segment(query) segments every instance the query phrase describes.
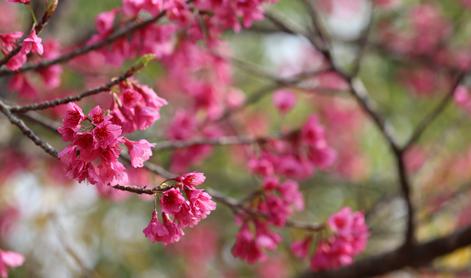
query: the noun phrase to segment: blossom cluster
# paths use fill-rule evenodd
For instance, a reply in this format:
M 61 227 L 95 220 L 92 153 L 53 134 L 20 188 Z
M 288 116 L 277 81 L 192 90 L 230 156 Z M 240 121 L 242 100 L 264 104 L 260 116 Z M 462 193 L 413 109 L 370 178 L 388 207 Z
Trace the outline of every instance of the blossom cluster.
M 366 246 L 368 238 L 368 230 L 364 216 L 361 212 L 354 212 L 348 207 L 342 209 L 338 212 L 330 216 L 327 222 L 332 235 L 326 239 L 318 242 L 311 260 L 311 268 L 314 270 L 319 270 L 332 269 L 351 264 L 355 256 L 364 250 Z M 300 258 L 304 258 L 308 256 L 310 247 L 313 241 L 312 236 L 308 236 L 304 239 L 293 243 L 291 247 L 294 254 Z
M 183 228 L 189 227 L 193 227 L 198 224 L 201 220 L 206 218 L 216 207 L 216 203 L 212 199 L 210 195 L 203 190 L 195 188 L 205 182 L 205 176 L 201 173 L 192 172 L 179 177 L 174 180 L 177 183 L 171 188 L 162 193 L 160 197 L 161 221 L 158 218 L 157 208 L 153 211 L 151 219 L 148 225 L 143 231 L 145 235 L 150 241 L 163 243 L 165 245 L 178 242 L 184 234 Z
M 64 141 L 71 143 L 58 155 L 66 167 L 68 176 L 79 181 L 87 181 L 98 186 L 99 190 L 105 190 L 107 186 L 111 186 L 126 183 L 128 179 L 125 166 L 118 159 L 121 153 L 121 144 L 127 148 L 130 158 L 132 167 L 136 168 L 143 167 L 144 162 L 151 157 L 153 144 L 144 139 L 133 141 L 123 136 L 138 129 L 146 129 L 159 118 L 159 111 L 161 107 L 167 104 L 165 100 L 161 98 L 149 87 L 140 85 L 134 81 L 127 81 L 120 85 L 120 91 L 116 97 L 111 111 L 105 111 L 99 106 L 94 107 L 86 117 L 81 108 L 74 103 L 68 104 L 62 126 L 58 130 Z
M 33 29 L 29 35 L 21 42 L 21 48 L 18 53 L 13 56 L 6 64 L 7 68 L 11 70 L 15 70 L 21 67 L 26 63 L 28 54 L 32 53 L 35 54 L 42 55 L 44 51 L 41 38 L 37 36 L 36 31 Z M 12 51 L 13 51 L 20 42 L 21 37 L 22 39 L 23 33 L 21 32 L 13 32 L 15 33 L 1 34 L 0 37 L 0 50 L 4 55 L 8 55 Z
M 287 139 L 283 140 L 274 140 L 268 144 L 258 157 L 253 158 L 249 163 L 251 171 L 264 177 L 268 177 L 274 175 L 280 175 L 295 179 L 303 179 L 312 176 L 315 169 L 325 169 L 333 164 L 335 157 L 335 151 L 328 144 L 325 137 L 325 132 L 323 127 L 315 116 L 310 116 L 300 131 L 289 135 Z
M 327 144 L 323 128 L 315 116 L 311 116 L 299 131 L 288 135 L 286 139 L 275 140 L 268 142 L 259 156 L 249 161 L 249 167 L 253 173 L 263 176 L 264 180 L 261 191 L 250 200 L 250 207 L 254 212 L 263 216 L 264 220 L 253 220 L 249 217 L 240 216 L 241 227 L 237 236 L 235 244 L 232 250 L 233 255 L 252 263 L 265 259 L 264 250 L 274 250 L 280 241 L 280 236 L 270 230 L 270 225 L 281 227 L 285 225 L 288 219 L 294 212 L 304 210 L 303 196 L 296 181 L 311 176 L 315 168 L 324 169 L 331 165 L 335 158 L 335 151 Z M 241 248 L 246 245 L 246 241 L 254 242 L 251 248 Z M 252 222 L 256 232 L 252 233 L 249 227 Z M 257 244 L 258 240 L 264 243 L 270 242 L 267 246 Z M 271 241 L 264 240 L 269 233 Z M 283 177 L 281 183 L 279 177 Z
M 60 46 L 57 40 L 52 39 L 48 39 L 44 41 L 38 36 L 35 24 L 30 32 L 27 36 L 21 32 L 13 32 L 0 34 L 0 50 L 4 57 L 8 57 L 12 55 L 8 60 L 5 66 L 11 71 L 15 71 L 21 68 L 28 60 L 33 61 L 41 61 L 41 59 L 53 59 L 59 56 L 60 52 Z M 28 98 L 34 98 L 38 96 L 37 86 L 30 76 L 30 74 L 22 73 L 16 73 L 9 81 L 8 85 L 10 90 L 17 92 L 23 97 Z M 46 89 L 53 89 L 59 87 L 61 80 L 62 66 L 55 64 L 50 66 L 35 70 L 34 71 L 41 78 Z M 8 1 L 25 4 L 30 4 L 30 0 Z M 19 21 L 19 18 L 13 13 L 10 14 L 13 21 Z M 13 51 L 17 51 L 13 56 Z M 7 8 L 2 6 L 2 9 Z
M 276 177 L 265 178 L 261 194 L 253 199 L 251 209 L 264 216 L 260 219 L 254 219 L 249 215 L 242 213 L 238 216 L 238 221 L 241 225 L 240 229 L 236 237 L 236 241 L 232 249 L 232 254 L 236 257 L 240 258 L 250 263 L 254 263 L 264 260 L 266 257 L 265 250 L 275 250 L 282 238 L 276 233 L 270 230 L 270 225 L 274 225 L 280 227 L 284 226 L 287 220 L 295 211 L 301 211 L 304 207 L 304 201 L 297 182 L 290 180 L 280 183 Z
M 231 251 L 233 255 L 249 263 L 254 263 L 262 261 L 267 258 L 265 251 L 270 250 L 275 250 L 281 241 L 281 236 L 271 231 L 268 225 L 265 221 L 258 219 L 251 221 L 244 219 L 240 229 L 236 236 L 236 241 Z
M 149 25 L 137 32 L 131 39 L 125 38 L 119 40 L 110 47 L 102 52 L 109 62 L 119 66 L 125 59 L 138 55 L 152 53 L 160 58 L 172 52 L 174 36 L 179 30 L 186 30 L 186 38 L 193 43 L 199 40 L 206 40 L 211 44 L 218 44 L 222 32 L 228 29 L 239 31 L 242 27 L 248 27 L 255 21 L 263 19 L 263 4 L 276 2 L 271 0 L 229 1 L 217 1 L 203 0 L 195 1 L 173 0 L 166 1 L 158 0 L 123 0 L 121 7 L 100 13 L 96 20 L 96 28 L 98 32 L 89 42 L 93 42 L 104 39 L 112 33 L 115 21 L 119 18 L 124 22 L 129 19 L 137 19 L 142 12 L 155 16 L 161 14 L 166 16 L 170 22 L 160 26 Z

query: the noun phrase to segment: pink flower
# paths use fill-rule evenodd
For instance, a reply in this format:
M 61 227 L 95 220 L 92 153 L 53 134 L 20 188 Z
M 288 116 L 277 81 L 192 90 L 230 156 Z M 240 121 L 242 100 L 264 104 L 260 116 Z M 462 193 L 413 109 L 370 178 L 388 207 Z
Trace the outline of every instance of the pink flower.
M 94 147 L 96 148 L 100 148 L 104 149 L 116 143 L 118 139 L 122 132 L 122 130 L 120 126 L 112 124 L 109 122 L 105 122 L 95 127 L 92 132 L 93 133 L 94 143 Z
M 27 55 L 30 53 L 34 53 L 42 55 L 44 51 L 41 38 L 37 36 L 37 35 L 34 29 L 27 38 L 25 38 L 21 46 L 20 50 L 17 54 L 10 58 L 6 65 L 8 69 L 12 70 L 16 70 L 26 63 L 27 59 Z M 21 34 L 19 31 L 15 33 L 7 34 L 0 37 L 0 48 L 2 52 L 6 55 L 16 47 L 16 43 L 18 39 Z
M 179 211 L 174 214 L 175 221 L 182 227 L 192 227 L 199 223 L 200 219 L 193 214 L 193 209 L 189 201 L 185 200 L 185 202 L 181 204 L 180 209 Z
M 315 271 L 330 269 L 334 269 L 343 266 L 351 264 L 353 260 L 350 250 L 349 251 L 348 246 L 340 244 L 336 242 L 322 242 L 319 243 L 315 253 L 311 260 L 311 268 Z
M 294 255 L 299 258 L 305 258 L 307 257 L 309 252 L 309 248 L 311 244 L 312 240 L 312 236 L 308 236 L 302 240 L 293 242 L 291 245 L 291 249 Z
M 192 173 L 188 173 L 182 176 L 177 178 L 177 181 L 181 182 L 184 185 L 190 187 L 196 187 L 204 183 L 206 178 L 205 177 L 203 173 L 197 172 L 190 172 Z
M 38 70 L 38 72 L 43 80 L 47 88 L 56 88 L 60 85 L 61 79 L 61 75 L 63 71 L 62 67 L 59 65 L 54 65 Z M 47 60 L 57 58 L 60 54 L 60 46 L 59 42 L 55 40 L 49 39 L 44 44 L 44 51 L 43 58 Z
M 290 91 L 284 90 L 280 90 L 276 92 L 275 92 L 273 96 L 273 102 L 275 106 L 280 112 L 285 113 L 290 111 L 294 106 L 296 102 L 296 100 L 295 95 Z
M 287 180 L 278 187 L 278 189 L 282 197 L 285 204 L 291 206 L 296 210 L 300 211 L 304 209 L 304 202 L 302 193 L 299 191 L 299 187 L 298 183 L 292 180 Z
M 268 220 L 272 223 L 277 226 L 283 226 L 286 222 L 291 213 L 291 211 L 288 205 L 286 205 L 280 197 L 272 193 L 266 193 L 263 202 L 260 202 L 258 209 L 267 216 Z
M 189 200 L 191 207 L 193 215 L 200 220 L 206 218 L 212 211 L 216 209 L 216 203 L 212 199 L 210 195 L 202 190 L 198 189 L 192 189 L 188 187 L 184 189 Z
M 179 241 L 182 236 L 184 235 L 183 231 L 177 225 L 171 221 L 166 213 L 162 213 L 162 217 L 163 223 L 160 222 L 157 217 L 157 212 L 153 211 L 151 219 L 147 227 L 142 231 L 148 239 L 153 242 L 161 242 L 166 245 Z
M 253 235 L 248 228 L 248 227 L 245 223 L 237 234 L 235 243 L 231 250 L 233 256 L 241 259 L 249 263 L 255 263 L 261 261 L 266 258 L 266 256 L 261 248 L 257 246 Z
M 95 126 L 99 125 L 104 122 L 107 121 L 107 123 L 110 119 L 110 117 L 109 116 L 105 116 L 101 107 L 100 106 L 96 106 L 88 113 L 88 117 Z
M 152 147 L 156 146 L 155 145 L 150 143 L 146 140 L 142 139 L 138 141 L 132 141 L 125 138 L 124 141 L 125 144 L 128 149 L 129 154 L 131 159 L 131 163 L 132 167 L 137 168 L 142 167 L 144 166 L 144 162 L 148 160 L 152 155 Z
M 119 98 L 120 103 L 116 104 L 115 105 L 112 110 L 113 122 L 123 127 L 123 133 L 129 133 L 138 130 L 144 130 L 151 126 L 154 122 L 160 118 L 160 110 L 163 106 L 167 105 L 167 101 L 160 97 L 150 88 L 146 86 L 140 85 L 135 82 L 131 82 L 129 86 L 128 83 L 121 85 L 121 94 Z
M 335 268 L 347 265 L 352 263 L 355 256 L 365 249 L 368 237 L 368 231 L 363 214 L 359 212 L 354 212 L 349 208 L 344 208 L 332 215 L 328 221 L 328 227 L 332 230 L 333 234 L 328 240 L 324 241 L 319 244 L 311 261 L 311 268 L 314 270 L 319 270 Z
M 465 111 L 471 114 L 471 99 L 468 88 L 465 86 L 461 85 L 456 88 L 456 90 L 454 94 L 454 100 L 457 105 Z
M 14 3 L 29 4 L 30 2 L 30 0 L 7 0 L 10 2 Z
M 123 11 L 126 15 L 134 17 L 137 16 L 141 9 L 144 7 L 146 0 L 123 0 Z
M 58 132 L 61 134 L 64 141 L 72 141 L 76 132 L 78 131 L 80 125 L 86 118 L 82 110 L 79 106 L 74 103 L 67 104 L 65 113 L 62 126 L 58 128 Z
M 8 276 L 8 269 L 11 268 L 15 268 L 20 266 L 24 263 L 24 259 L 23 255 L 20 254 L 15 252 L 9 251 L 5 251 L 0 249 L 0 276 L 3 278 L 7 278 Z
M 116 160 L 109 163 L 104 162 L 99 165 L 97 171 L 97 179 L 98 177 L 97 183 L 103 185 L 109 185 L 111 186 L 125 183 L 129 180 L 126 171 L 126 169 L 122 163 Z M 91 176 L 92 180 L 96 177 Z
M 251 171 L 262 176 L 270 176 L 274 174 L 274 168 L 272 160 L 268 154 L 263 155 L 263 154 L 258 158 L 251 158 L 248 165 Z
M 22 48 L 25 52 L 30 53 L 30 52 L 35 53 L 39 55 L 42 55 L 44 51 L 41 38 L 37 36 L 36 32 L 33 28 L 33 30 L 28 37 L 24 40 Z
M 163 193 L 161 198 L 160 201 L 161 207 L 163 212 L 170 214 L 174 214 L 179 212 L 182 206 L 185 202 L 185 199 L 181 193 L 179 189 L 171 188 Z
M 63 125 L 58 129 L 64 139 L 72 143 L 60 153 L 59 157 L 66 167 L 67 175 L 71 178 L 77 179 L 79 182 L 85 180 L 89 182 L 100 186 L 111 186 L 127 182 L 128 179 L 125 167 L 118 160 L 121 151 L 120 144 L 125 141 L 121 134 L 121 127 L 110 122 L 110 117 L 105 115 L 99 106 L 95 107 L 88 115 L 85 119 L 81 110 L 78 106 L 71 104 L 68 108 L 66 116 Z M 81 124 L 86 118 L 91 123 L 91 127 L 86 128 L 90 131 L 81 131 L 82 127 Z M 142 159 L 147 154 L 133 155 L 134 159 L 137 157 Z M 103 187 L 100 192 L 106 192 Z
M 27 59 L 28 52 L 27 52 L 23 49 L 21 49 L 19 53 L 18 53 L 14 56 L 7 62 L 6 66 L 8 69 L 13 71 L 18 69 L 26 63 Z
M 167 132 L 167 137 L 172 140 L 183 140 L 191 138 L 194 133 L 196 132 L 197 128 L 197 123 L 195 118 L 187 111 L 182 110 L 178 110 L 169 125 Z
M 301 133 L 302 138 L 307 144 L 312 145 L 316 145 L 325 140 L 325 133 L 324 129 L 320 124 L 318 120 L 315 116 L 310 116 L 305 124 L 302 128 Z
M 99 34 L 106 34 L 111 31 L 113 27 L 113 23 L 117 12 L 116 10 L 113 10 L 109 11 L 103 12 L 98 15 L 96 19 L 96 28 Z
M 237 234 L 235 243 L 231 250 L 234 257 L 237 257 L 249 263 L 254 263 L 262 261 L 266 259 L 266 254 L 263 252 L 266 250 L 274 250 L 278 245 L 281 240 L 280 236 L 270 231 L 265 223 L 258 221 L 255 224 L 255 234 L 252 233 L 249 228 L 247 222 L 243 223 L 241 228 Z
M 15 47 L 18 40 L 19 39 L 23 36 L 23 33 L 21 32 L 15 32 L 11 33 L 5 34 L 0 34 L 0 50 L 5 54 L 12 51 Z
M 21 74 L 15 74 L 10 80 L 8 84 L 9 88 L 14 91 L 17 91 L 20 95 L 21 96 L 25 98 L 33 98 L 37 96 L 38 94 L 37 90 L 34 88 L 26 76 L 27 75 Z

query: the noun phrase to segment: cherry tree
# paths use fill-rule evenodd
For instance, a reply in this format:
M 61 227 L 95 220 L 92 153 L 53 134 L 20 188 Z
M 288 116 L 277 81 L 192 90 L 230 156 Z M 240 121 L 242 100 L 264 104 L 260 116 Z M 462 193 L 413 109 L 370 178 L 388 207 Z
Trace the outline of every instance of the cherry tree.
M 120 1 L 0 0 L 0 106 L 2 135 L 0 139 L 0 189 L 5 197 L 0 199 L 0 276 L 7 277 L 9 272 L 52 277 L 77 274 L 88 276 L 120 276 L 124 270 L 133 275 L 145 273 L 155 276 L 156 269 L 170 276 L 207 277 L 238 276 L 275 277 L 360 277 L 380 275 L 401 270 L 419 274 L 451 273 L 469 275 L 469 257 L 457 250 L 471 245 L 471 224 L 468 219 L 470 150 L 465 124 L 471 111 L 467 74 L 471 63 L 468 16 L 471 1 L 331 0 L 124 0 Z M 60 251 L 42 254 L 53 247 Z M 462 263 L 449 263 L 454 257 Z

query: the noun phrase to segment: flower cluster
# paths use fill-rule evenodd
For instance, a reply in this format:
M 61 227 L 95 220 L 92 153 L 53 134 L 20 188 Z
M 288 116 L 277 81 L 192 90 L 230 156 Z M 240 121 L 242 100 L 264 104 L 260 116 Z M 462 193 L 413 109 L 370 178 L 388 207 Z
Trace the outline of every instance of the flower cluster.
M 368 229 L 364 219 L 364 215 L 360 212 L 354 212 L 349 208 L 344 208 L 331 216 L 328 221 L 328 226 L 332 234 L 328 239 L 318 242 L 314 253 L 311 259 L 311 268 L 314 270 L 323 270 L 336 268 L 353 263 L 353 258 L 365 249 L 368 238 Z M 291 247 L 292 251 L 297 257 L 304 258 L 308 256 L 310 247 L 312 242 L 312 236 L 309 236 L 304 239 L 293 243 Z
M 287 220 L 295 211 L 301 211 L 304 207 L 304 201 L 298 185 L 295 181 L 290 180 L 280 183 L 278 179 L 274 177 L 270 177 L 265 179 L 262 190 L 259 194 L 251 199 L 251 208 L 254 213 L 259 213 L 264 216 L 264 220 L 258 219 L 252 219 L 251 215 L 240 214 L 238 218 L 241 223 L 241 227 L 237 235 L 235 244 L 232 249 L 232 254 L 236 257 L 243 259 L 249 263 L 253 263 L 261 261 L 266 258 L 265 250 L 275 250 L 281 240 L 280 236 L 270 230 L 270 225 L 274 225 L 280 227 L 284 226 Z M 251 232 L 250 226 L 255 228 L 255 233 Z
M 44 51 L 41 38 L 37 36 L 36 31 L 33 29 L 31 33 L 25 38 L 21 44 L 21 48 L 19 52 L 12 57 L 6 64 L 7 68 L 11 70 L 17 70 L 26 63 L 28 54 L 32 53 L 42 55 Z M 24 35 L 20 32 L 13 32 L 15 33 L 4 34 L 0 35 L 0 51 L 5 55 L 7 55 L 16 48 L 19 39 Z
M 64 141 L 71 142 L 59 155 L 60 159 L 66 166 L 68 176 L 81 182 L 85 180 L 91 183 L 99 186 L 116 185 L 127 181 L 127 176 L 124 165 L 118 159 L 121 151 L 120 144 L 124 144 L 128 149 L 131 160 L 131 165 L 135 168 L 143 166 L 143 162 L 149 159 L 152 154 L 151 149 L 153 145 L 146 140 L 132 141 L 122 136 L 123 132 L 121 126 L 113 123 L 111 115 L 106 115 L 98 105 L 94 108 L 85 116 L 80 107 L 75 104 L 68 104 L 66 114 L 62 125 L 58 130 Z
M 252 159 L 249 163 L 249 167 L 251 171 L 259 175 L 264 176 L 281 175 L 295 179 L 303 179 L 311 176 L 316 168 L 324 169 L 332 165 L 335 159 L 335 152 L 327 143 L 324 129 L 315 116 L 311 116 L 299 132 L 291 135 L 285 140 L 272 141 L 258 157 Z
M 263 214 L 267 216 L 267 221 L 277 226 L 284 226 L 288 218 L 296 211 L 302 211 L 304 208 L 304 202 L 302 194 L 296 181 L 290 180 L 280 183 L 277 178 L 271 177 L 265 179 L 263 186 L 263 196 L 259 201 L 257 209 Z
M 258 219 L 253 221 L 250 221 L 244 218 L 240 229 L 236 236 L 236 241 L 231 251 L 234 257 L 237 257 L 249 263 L 254 263 L 262 261 L 267 258 L 265 251 L 268 250 L 275 250 L 281 241 L 281 237 L 277 234 L 269 230 L 268 223 Z
M 148 239 L 153 242 L 160 242 L 165 245 L 177 242 L 184 235 L 183 228 L 189 227 L 193 227 L 198 224 L 201 220 L 206 218 L 216 207 L 216 204 L 208 193 L 196 187 L 204 183 L 206 177 L 201 173 L 189 173 L 175 179 L 176 184 L 171 188 L 162 193 L 160 200 L 161 216 L 162 220 L 159 222 L 157 210 L 153 211 L 151 219 L 148 226 L 142 231 Z
M 8 276 L 8 269 L 11 268 L 15 268 L 20 266 L 24 263 L 24 259 L 23 255 L 20 254 L 15 252 L 9 251 L 5 251 L 0 249 L 0 276 L 3 278 L 7 278 Z
M 111 110 L 112 122 L 122 127 L 124 133 L 130 133 L 139 130 L 144 130 L 150 127 L 156 121 L 160 118 L 160 109 L 167 104 L 166 100 L 160 97 L 149 87 L 133 81 L 120 83 L 120 93 Z
M 309 177 L 313 172 L 314 168 L 325 168 L 331 165 L 335 157 L 335 151 L 327 145 L 323 127 L 319 123 L 316 117 L 311 116 L 303 127 L 298 131 L 289 135 L 286 139 L 269 141 L 259 156 L 249 161 L 249 167 L 253 173 L 264 177 L 263 188 L 249 200 L 249 207 L 254 213 L 262 215 L 264 220 L 252 220 L 249 216 L 241 217 L 242 224 L 233 249 L 233 255 L 252 263 L 265 259 L 264 250 L 274 250 L 279 242 L 279 235 L 270 231 L 270 225 L 284 227 L 288 219 L 295 211 L 300 211 L 304 209 L 304 200 L 298 184 L 295 180 Z M 248 228 L 253 221 L 257 232 L 253 235 Z M 248 241 L 253 242 L 250 249 L 244 248 Z M 269 238 L 278 240 L 264 241 L 266 234 L 270 234 Z M 284 177 L 281 183 L 279 177 Z M 259 246 L 260 237 L 262 242 Z M 263 245 L 268 242 L 267 246 Z

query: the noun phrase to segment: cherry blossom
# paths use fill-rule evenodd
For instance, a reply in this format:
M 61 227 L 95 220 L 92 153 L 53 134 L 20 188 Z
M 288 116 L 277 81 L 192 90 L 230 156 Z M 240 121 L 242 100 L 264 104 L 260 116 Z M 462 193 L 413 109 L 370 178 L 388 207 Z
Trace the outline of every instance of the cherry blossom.
M 3 278 L 7 278 L 8 276 L 8 270 L 11 268 L 15 268 L 20 266 L 24 264 L 24 259 L 23 255 L 20 254 L 15 252 L 10 251 L 0 250 L 0 276 Z

